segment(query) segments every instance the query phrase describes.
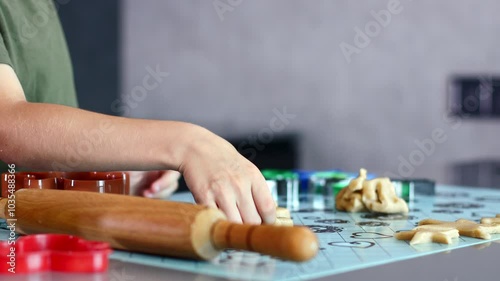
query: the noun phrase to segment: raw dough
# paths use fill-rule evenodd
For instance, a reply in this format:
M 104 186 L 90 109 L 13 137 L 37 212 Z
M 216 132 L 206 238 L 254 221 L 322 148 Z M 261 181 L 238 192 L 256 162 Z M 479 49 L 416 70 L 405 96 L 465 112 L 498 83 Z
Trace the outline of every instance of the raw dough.
M 277 207 L 276 210 L 276 217 L 279 218 L 289 218 L 291 217 L 290 212 L 287 208 L 279 207 Z
M 419 226 L 409 231 L 403 231 L 395 234 L 394 238 L 401 240 L 410 240 L 411 245 L 434 242 L 449 244 L 452 242 L 451 238 L 456 238 L 460 235 L 476 238 L 485 239 L 491 239 L 491 234 L 496 234 L 500 233 L 500 223 L 485 223 L 485 221 L 496 220 L 500 217 L 498 214 L 496 218 L 483 218 L 480 224 L 470 220 L 460 219 L 454 222 L 449 222 L 431 219 L 425 219 L 419 222 Z
M 361 212 L 367 210 L 365 206 L 362 201 L 362 195 L 363 183 L 366 179 L 366 169 L 360 169 L 359 177 L 352 180 L 351 181 L 348 186 L 344 188 L 337 194 L 336 199 L 336 207 L 338 210 L 352 212 Z
M 367 209 L 373 212 L 386 213 L 406 213 L 409 211 L 408 206 L 404 200 L 400 198 L 396 195 L 395 190 L 389 178 L 379 178 L 371 180 L 364 182 L 362 200 L 365 205 Z
M 437 225 L 423 225 L 417 227 L 412 230 L 408 231 L 403 231 L 395 234 L 394 238 L 401 240 L 411 240 L 409 245 L 414 245 L 418 244 L 434 242 L 438 243 L 451 244 L 453 238 L 459 238 L 459 231 L 452 227 Z
M 293 226 L 294 224 L 293 225 L 293 220 L 289 218 L 278 218 L 280 217 L 276 218 L 275 224 L 273 225 L 282 226 Z
M 500 233 L 500 224 L 479 224 L 473 221 L 462 219 L 460 219 L 454 222 L 448 222 L 431 219 L 425 219 L 421 221 L 420 220 L 419 225 L 434 225 L 447 226 L 452 227 L 458 230 L 460 235 L 476 238 L 487 239 L 491 239 L 491 234 L 496 234 Z
M 281 226 L 294 226 L 292 218 L 291 220 L 291 215 L 289 210 L 285 208 L 281 207 L 276 207 L 276 215 L 277 217 L 274 225 Z
M 356 212 L 368 211 L 384 213 L 408 213 L 408 206 L 405 201 L 396 195 L 394 187 L 389 178 L 378 178 L 371 180 L 366 180 L 367 171 L 364 169 L 360 169 L 359 176 L 351 181 L 348 186 L 339 192 L 336 197 L 336 208 L 341 211 Z
M 482 224 L 500 224 L 500 214 L 498 214 L 497 213 L 496 218 L 482 218 L 481 221 Z

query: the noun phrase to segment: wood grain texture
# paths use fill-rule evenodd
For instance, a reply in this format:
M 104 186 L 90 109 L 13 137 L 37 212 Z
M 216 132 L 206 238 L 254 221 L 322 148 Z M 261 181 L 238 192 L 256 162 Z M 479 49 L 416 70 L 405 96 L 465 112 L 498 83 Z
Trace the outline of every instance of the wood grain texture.
M 209 260 L 218 255 L 222 249 L 230 248 L 253 251 L 288 260 L 303 261 L 314 257 L 318 250 L 318 242 L 316 236 L 306 227 L 285 227 L 266 225 L 246 225 L 230 223 L 221 211 L 203 206 L 186 203 L 158 200 L 131 196 L 74 191 L 23 189 L 16 192 L 16 207 L 17 231 L 24 234 L 47 233 L 56 233 L 77 235 L 86 239 L 108 242 L 115 249 L 186 258 Z M 3 206 L 0 213 L 6 211 L 6 206 Z
M 310 259 L 316 255 L 319 247 L 318 239 L 307 227 L 292 227 L 282 226 L 233 224 L 227 221 L 218 221 L 214 228 L 212 238 L 216 248 L 230 248 L 239 249 L 257 252 L 287 260 L 298 261 L 305 261 Z
M 7 199 L 4 199 L 0 198 L 0 219 L 6 219 L 7 217 L 6 213 L 7 207 Z
M 225 219 L 225 215 L 218 210 L 186 203 L 162 201 L 138 197 L 88 192 L 71 191 L 22 189 L 16 192 L 16 207 L 17 231 L 24 234 L 43 233 L 57 233 L 77 235 L 87 239 L 109 242 L 112 248 L 148 253 L 198 259 L 210 259 L 216 256 L 220 250 L 213 247 L 210 238 L 210 230 L 215 221 Z

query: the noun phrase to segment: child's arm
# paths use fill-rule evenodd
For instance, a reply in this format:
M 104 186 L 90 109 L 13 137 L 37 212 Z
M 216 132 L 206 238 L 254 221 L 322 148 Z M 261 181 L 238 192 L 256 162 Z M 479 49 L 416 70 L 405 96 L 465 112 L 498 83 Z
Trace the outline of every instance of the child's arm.
M 262 175 L 254 165 L 239 154 L 233 146 L 223 139 L 203 128 L 190 123 L 134 119 L 104 115 L 65 106 L 51 104 L 31 103 L 26 101 L 22 88 L 11 66 L 0 64 L 0 159 L 5 162 L 35 169 L 54 170 L 159 170 L 171 169 L 181 171 L 197 203 L 220 208 L 233 221 L 242 221 L 248 223 L 258 223 L 262 220 L 267 223 L 273 223 L 275 218 L 275 205 Z

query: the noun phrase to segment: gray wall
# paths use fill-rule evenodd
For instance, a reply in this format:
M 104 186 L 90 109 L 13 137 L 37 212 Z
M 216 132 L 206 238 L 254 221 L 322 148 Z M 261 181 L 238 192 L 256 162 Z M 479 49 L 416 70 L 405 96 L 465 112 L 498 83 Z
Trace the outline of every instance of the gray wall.
M 432 177 L 442 182 L 450 182 L 449 166 L 454 162 L 482 158 L 500 158 L 500 121 L 452 120 L 446 117 L 446 101 L 447 79 L 453 74 L 486 73 L 500 74 L 500 1 L 482 0 L 480 5 L 473 0 L 419 1 L 402 0 L 388 24 L 373 35 L 369 44 L 362 48 L 347 61 L 340 48 L 342 42 L 354 45 L 355 27 L 363 28 L 375 19 L 371 12 L 386 9 L 390 0 L 362 1 L 254 1 L 225 0 L 207 1 L 123 0 L 122 71 L 123 114 L 136 117 L 182 120 L 200 124 L 225 137 L 253 137 L 268 127 L 274 110 L 286 107 L 288 112 L 297 115 L 284 130 L 302 134 L 301 167 L 312 169 L 342 168 L 352 171 L 364 166 L 373 172 L 399 175 Z M 147 69 L 158 66 L 163 71 L 169 71 L 169 76 L 156 85 L 144 87 L 143 79 L 149 75 Z M 432 138 L 435 129 L 434 149 L 423 152 L 415 142 Z M 232 3 L 228 11 L 219 16 L 213 4 Z M 405 170 L 400 167 L 405 160 L 409 162 Z

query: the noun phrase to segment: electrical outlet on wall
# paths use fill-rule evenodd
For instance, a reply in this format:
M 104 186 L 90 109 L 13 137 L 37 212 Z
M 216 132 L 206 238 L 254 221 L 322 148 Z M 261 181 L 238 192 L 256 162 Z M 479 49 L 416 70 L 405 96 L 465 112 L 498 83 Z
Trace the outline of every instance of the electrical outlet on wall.
M 450 79 L 449 84 L 448 102 L 449 112 L 453 115 L 466 117 L 479 118 L 500 117 L 500 76 L 484 75 L 462 75 L 458 76 L 454 76 Z

